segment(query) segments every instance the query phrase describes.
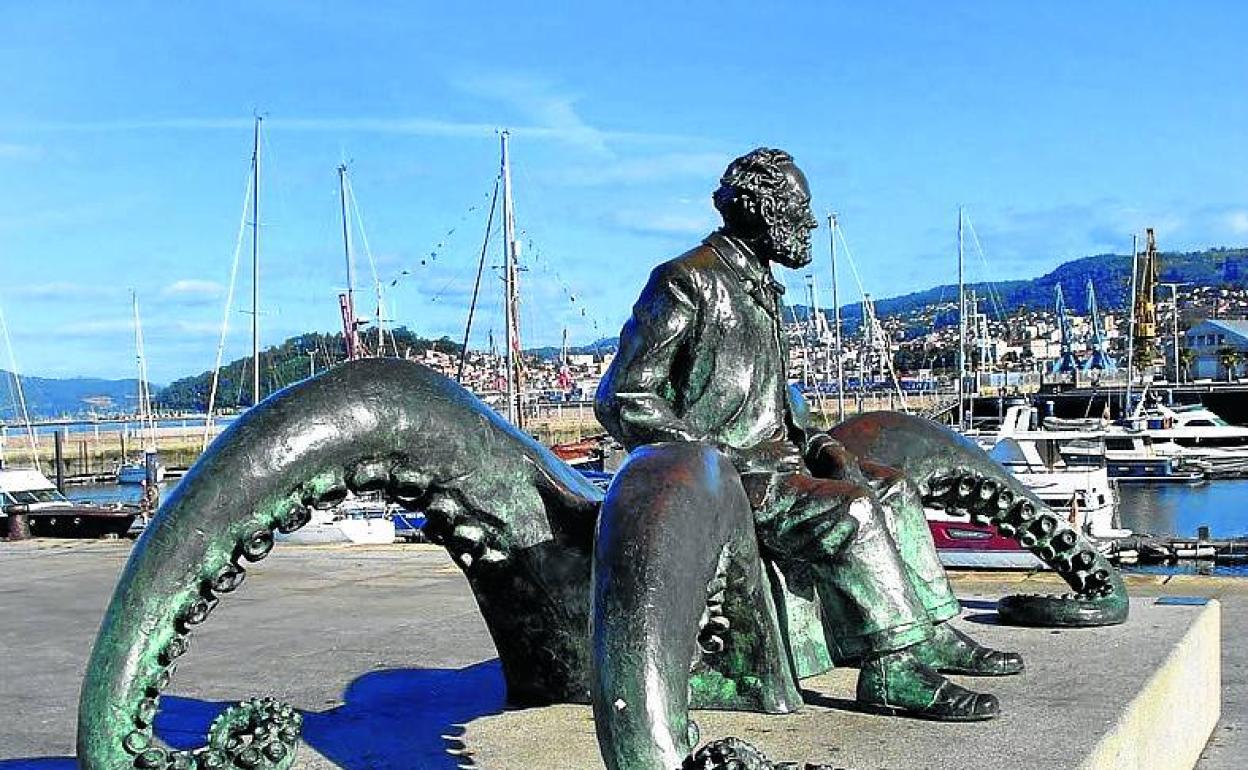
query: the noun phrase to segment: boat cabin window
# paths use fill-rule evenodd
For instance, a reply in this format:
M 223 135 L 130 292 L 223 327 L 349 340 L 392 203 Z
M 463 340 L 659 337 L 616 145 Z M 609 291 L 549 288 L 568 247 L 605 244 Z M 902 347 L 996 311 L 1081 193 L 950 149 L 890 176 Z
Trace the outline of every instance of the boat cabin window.
M 5 493 L 6 502 L 11 502 L 19 504 L 31 504 L 38 503 L 59 502 L 64 501 L 64 497 L 54 489 L 37 490 L 17 491 Z
M 1133 440 L 1129 438 L 1106 438 L 1105 443 L 1106 449 L 1111 450 L 1129 450 L 1134 449 Z

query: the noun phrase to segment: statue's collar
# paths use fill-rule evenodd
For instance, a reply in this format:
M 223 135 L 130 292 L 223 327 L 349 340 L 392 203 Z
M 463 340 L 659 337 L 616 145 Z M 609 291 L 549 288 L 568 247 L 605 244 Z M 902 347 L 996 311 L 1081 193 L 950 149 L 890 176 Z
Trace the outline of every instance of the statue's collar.
M 760 262 L 740 239 L 727 234 L 722 230 L 717 230 L 709 235 L 704 241 L 720 258 L 725 264 L 745 285 L 747 292 L 752 292 L 755 287 L 765 288 L 777 297 L 784 293 L 784 287 L 772 275 L 769 269 Z

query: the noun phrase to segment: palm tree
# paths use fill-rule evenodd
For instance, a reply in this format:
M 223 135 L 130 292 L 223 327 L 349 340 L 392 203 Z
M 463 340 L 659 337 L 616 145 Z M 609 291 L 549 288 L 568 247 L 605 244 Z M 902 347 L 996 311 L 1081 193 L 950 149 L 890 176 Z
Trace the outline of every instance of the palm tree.
M 1232 347 L 1228 346 L 1224 346 L 1217 349 L 1217 359 L 1220 366 L 1224 367 L 1227 373 L 1227 381 L 1229 382 L 1235 379 L 1235 368 L 1241 357 L 1239 351 Z
M 1181 348 L 1179 355 L 1180 368 L 1183 375 L 1180 379 L 1185 377 L 1189 382 L 1192 378 L 1191 372 L 1192 366 L 1196 359 L 1196 354 L 1194 350 L 1190 348 Z

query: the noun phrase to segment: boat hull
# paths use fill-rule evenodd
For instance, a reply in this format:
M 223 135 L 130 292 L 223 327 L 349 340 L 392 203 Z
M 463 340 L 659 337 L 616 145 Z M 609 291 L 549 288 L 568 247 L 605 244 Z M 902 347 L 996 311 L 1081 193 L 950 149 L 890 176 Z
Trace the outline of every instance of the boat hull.
M 288 534 L 278 533 L 276 537 L 278 541 L 291 544 L 335 544 L 368 545 L 389 544 L 394 542 L 396 534 L 396 527 L 393 521 L 382 516 L 356 517 L 328 516 L 314 516 L 312 520 L 297 531 Z
M 1035 569 L 1044 567 L 1044 563 L 1010 538 L 1003 537 L 990 527 L 978 525 L 965 520 L 948 520 L 933 518 L 930 511 L 928 522 L 940 560 L 947 567 L 987 569 Z
M 1111 458 L 1107 460 L 1106 467 L 1110 478 L 1122 483 L 1193 483 L 1201 481 L 1205 475 L 1202 471 L 1178 469 L 1169 458 L 1122 460 Z
M 91 539 L 105 537 L 120 537 L 127 534 L 137 515 L 136 511 L 100 509 L 73 506 L 64 508 L 33 510 L 26 513 L 31 537 Z M 0 516 L 0 531 L 8 531 L 7 516 Z

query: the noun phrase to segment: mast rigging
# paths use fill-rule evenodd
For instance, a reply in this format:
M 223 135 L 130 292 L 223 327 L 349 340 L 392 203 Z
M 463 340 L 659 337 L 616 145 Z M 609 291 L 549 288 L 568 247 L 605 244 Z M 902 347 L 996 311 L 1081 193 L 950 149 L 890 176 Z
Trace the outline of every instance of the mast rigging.
M 260 146 L 260 132 L 262 117 L 256 114 L 254 129 L 252 165 L 254 184 L 254 194 L 252 198 L 252 311 L 252 402 L 253 406 L 260 402 L 259 350 L 259 290 L 260 204 L 261 163 Z
M 501 171 L 503 195 L 504 257 L 505 304 L 506 388 L 508 403 L 507 418 L 519 428 L 524 428 L 522 360 L 520 341 L 517 261 L 520 244 L 516 240 L 509 157 L 509 131 L 504 131 L 500 133 L 501 147 Z

